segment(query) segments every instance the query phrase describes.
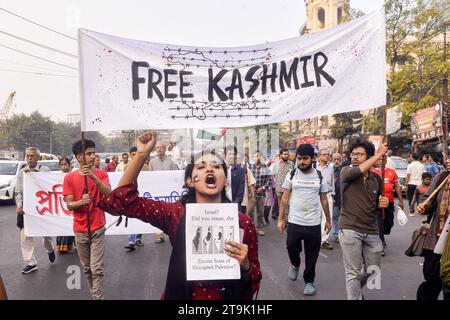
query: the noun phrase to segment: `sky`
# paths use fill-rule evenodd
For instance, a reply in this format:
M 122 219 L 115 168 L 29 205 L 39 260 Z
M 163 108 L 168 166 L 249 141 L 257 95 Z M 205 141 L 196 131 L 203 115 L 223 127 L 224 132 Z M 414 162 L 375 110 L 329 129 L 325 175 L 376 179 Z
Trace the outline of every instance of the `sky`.
M 36 110 L 56 121 L 67 121 L 67 114 L 80 114 L 78 83 L 78 60 L 71 55 L 77 55 L 77 41 L 71 38 L 77 38 L 77 28 L 86 28 L 100 32 L 134 39 L 183 45 L 221 47 L 250 45 L 281 40 L 298 36 L 300 27 L 306 22 L 305 5 L 304 0 L 137 0 L 120 1 L 100 0 L 42 0 L 36 1 L 14 0 L 0 0 L 0 108 L 11 92 L 16 91 L 11 113 L 22 113 L 29 114 Z M 384 0 L 351 0 L 350 4 L 352 8 L 368 13 L 377 9 L 383 4 Z M 48 50 L 10 36 L 11 35 L 22 38 L 63 51 L 64 53 Z M 44 29 L 4 11 L 8 11 L 61 33 L 62 35 Z M 59 64 L 56 64 L 23 54 L 3 46 L 19 50 Z

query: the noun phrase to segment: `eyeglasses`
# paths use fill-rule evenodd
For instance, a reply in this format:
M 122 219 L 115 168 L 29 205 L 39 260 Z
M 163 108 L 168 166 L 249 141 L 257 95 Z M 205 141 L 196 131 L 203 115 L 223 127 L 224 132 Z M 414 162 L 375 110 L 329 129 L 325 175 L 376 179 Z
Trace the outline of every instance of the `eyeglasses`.
M 352 158 L 358 158 L 363 156 L 364 155 L 368 155 L 365 153 L 360 153 L 362 152 L 353 153 L 353 152 L 350 154 Z

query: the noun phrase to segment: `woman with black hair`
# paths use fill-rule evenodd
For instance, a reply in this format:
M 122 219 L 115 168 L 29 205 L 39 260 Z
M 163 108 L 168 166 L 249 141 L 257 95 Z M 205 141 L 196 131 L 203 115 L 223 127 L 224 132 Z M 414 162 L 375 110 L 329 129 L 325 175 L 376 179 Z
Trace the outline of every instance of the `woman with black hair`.
M 62 254 L 71 252 L 73 244 L 75 240 L 75 236 L 58 236 L 57 239 L 57 243 L 56 247 L 59 254 Z M 59 165 L 60 171 L 64 173 L 68 173 L 71 172 L 72 168 L 70 160 L 66 157 L 62 157 L 59 161 Z
M 210 152 L 205 152 L 196 156 L 193 163 L 188 165 L 185 170 L 185 183 L 186 191 L 183 195 L 180 202 L 170 203 L 146 199 L 139 197 L 136 181 L 141 168 L 156 144 L 156 135 L 152 130 L 139 137 L 137 145 L 138 150 L 134 160 L 129 165 L 119 182 L 118 187 L 107 196 L 99 205 L 103 209 L 114 215 L 124 214 L 129 217 L 136 218 L 149 223 L 168 234 L 173 247 L 170 259 L 166 285 L 162 298 L 169 300 L 197 300 L 252 299 L 254 294 L 259 290 L 259 285 L 262 277 L 258 257 L 258 247 L 256 231 L 252 219 L 239 212 L 239 227 L 244 230 L 242 244 L 226 240 L 227 247 L 223 248 L 227 255 L 238 260 L 241 271 L 241 278 L 237 280 L 195 281 L 186 281 L 186 247 L 185 238 L 186 234 L 185 207 L 186 203 L 229 203 L 225 190 L 227 170 L 226 164 L 216 155 Z

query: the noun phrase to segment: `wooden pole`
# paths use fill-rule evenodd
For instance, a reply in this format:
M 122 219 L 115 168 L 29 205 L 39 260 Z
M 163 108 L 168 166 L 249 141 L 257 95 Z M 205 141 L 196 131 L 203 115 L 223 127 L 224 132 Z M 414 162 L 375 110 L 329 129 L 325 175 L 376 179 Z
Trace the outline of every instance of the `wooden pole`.
M 449 179 L 450 177 L 450 173 L 441 183 L 433 192 L 426 200 L 422 202 L 423 207 L 424 206 L 427 205 L 440 190 L 446 183 Z
M 90 245 L 91 243 L 91 233 L 90 214 L 90 210 L 89 208 L 90 204 L 87 204 L 86 207 L 87 216 L 88 234 L 88 239 Z M 83 165 L 86 165 L 85 147 L 85 143 L 84 130 L 83 132 L 82 130 L 81 135 L 82 153 Z M 85 174 L 84 177 L 84 187 L 83 194 L 87 194 L 89 193 L 88 186 L 88 178 Z
M 387 119 L 386 110 L 386 105 L 382 107 L 383 116 L 382 131 L 382 135 L 381 144 L 385 143 L 386 139 L 386 123 Z M 386 156 L 382 156 L 381 172 L 381 176 L 382 180 L 381 187 L 381 192 L 382 196 L 384 196 L 385 188 L 384 189 L 385 173 L 385 164 Z M 381 207 L 381 214 L 382 220 L 385 220 L 385 209 Z
M 448 128 L 448 119 L 449 115 L 448 108 L 448 75 L 446 72 L 444 75 L 443 83 L 442 106 L 441 105 L 442 111 L 441 109 L 442 114 L 443 134 L 442 152 L 443 156 L 443 164 L 445 164 L 448 157 L 448 137 L 449 133 Z M 443 59 L 445 63 L 447 60 L 447 41 L 446 34 L 447 26 L 444 29 L 444 55 Z

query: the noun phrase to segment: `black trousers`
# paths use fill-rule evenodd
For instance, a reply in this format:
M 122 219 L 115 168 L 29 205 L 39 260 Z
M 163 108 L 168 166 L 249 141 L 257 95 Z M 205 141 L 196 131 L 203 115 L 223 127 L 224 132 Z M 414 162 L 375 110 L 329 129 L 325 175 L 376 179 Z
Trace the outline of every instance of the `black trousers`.
M 272 207 L 273 206 L 265 206 L 264 209 L 264 218 L 267 219 L 268 219 L 270 212 L 270 211 Z
M 443 285 L 440 276 L 440 263 L 441 255 L 435 254 L 432 250 L 428 250 L 424 249 L 423 252 L 424 260 L 423 269 L 423 273 L 425 281 L 421 283 L 417 291 L 417 300 L 437 300 L 442 289 L 443 289 Z
M 320 250 L 321 242 L 321 225 L 313 226 L 302 226 L 290 223 L 288 223 L 287 232 L 287 247 L 288 253 L 291 263 L 294 267 L 300 267 L 300 254 L 302 251 L 302 241 L 303 239 L 305 250 L 305 269 L 303 275 L 304 283 L 313 283 L 315 278 L 315 270 L 316 264 Z
M 415 191 L 417 186 L 415 185 L 408 184 L 407 189 L 407 195 L 409 207 L 411 207 L 411 204 L 414 194 Z
M 380 238 L 384 244 L 385 240 L 385 235 L 389 235 L 394 224 L 394 213 L 395 209 L 394 207 L 394 203 L 390 202 L 387 208 L 385 208 L 385 218 L 383 221 L 381 214 L 381 210 L 379 210 L 377 216 L 377 220 Z

